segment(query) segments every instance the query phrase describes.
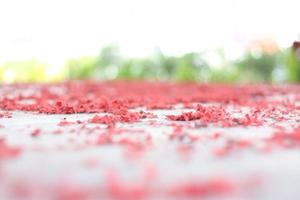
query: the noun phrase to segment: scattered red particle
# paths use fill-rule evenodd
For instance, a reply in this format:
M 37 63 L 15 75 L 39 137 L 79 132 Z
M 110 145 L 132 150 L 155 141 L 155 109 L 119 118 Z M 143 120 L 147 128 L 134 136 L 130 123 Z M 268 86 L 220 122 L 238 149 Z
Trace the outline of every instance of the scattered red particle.
M 155 181 L 158 177 L 159 179 L 159 175 L 157 167 L 154 165 L 147 165 L 144 170 L 143 173 L 143 182 L 148 183 L 152 182 L 150 181 Z
M 87 158 L 82 161 L 83 165 L 89 167 L 95 167 L 100 163 L 99 159 L 94 157 L 89 157 L 91 158 Z
M 253 145 L 251 141 L 247 139 L 241 139 L 237 141 L 237 145 L 241 148 L 248 148 L 252 146 Z
M 61 101 L 57 101 L 55 105 L 58 107 L 61 107 L 62 106 L 62 102 Z
M 9 112 L 0 112 L 0 118 L 12 118 L 12 114 Z
M 99 135 L 96 141 L 96 144 L 99 145 L 108 144 L 112 143 L 112 136 L 106 133 Z
M 213 154 L 218 157 L 221 157 L 229 155 L 229 154 L 234 152 L 238 152 L 244 149 L 249 149 L 253 147 L 253 144 L 251 140 L 245 139 L 240 139 L 236 140 L 228 139 L 230 140 L 226 140 L 226 142 L 224 146 L 215 148 L 213 151 Z
M 171 140 L 176 138 L 183 134 L 183 126 L 175 125 L 173 127 L 174 129 L 172 133 L 170 134 L 169 139 L 171 139 Z
M 52 132 L 52 133 L 56 135 L 64 133 L 63 132 L 63 131 L 59 129 L 55 130 Z
M 183 107 L 189 109 L 193 109 L 194 107 L 194 105 L 193 104 L 188 102 L 184 102 L 183 105 Z
M 271 126 L 279 131 L 284 131 L 287 129 L 283 126 L 277 125 L 278 124 L 274 124 Z
M 177 146 L 177 150 L 181 156 L 185 159 L 189 158 L 189 157 L 191 154 L 193 149 L 191 145 L 181 144 Z
M 164 104 L 160 104 L 156 103 L 158 104 L 153 104 L 147 105 L 147 109 L 155 110 L 156 109 L 162 109 L 160 110 L 165 109 L 172 109 L 172 106 L 170 105 Z
M 108 115 L 102 116 L 95 115 L 92 119 L 89 120 L 89 122 L 94 123 L 110 124 L 112 124 L 116 122 L 116 118 L 117 117 Z
M 70 181 L 63 180 L 62 182 L 58 184 L 55 193 L 56 191 L 56 199 L 61 200 L 85 200 L 89 199 L 89 195 L 90 191 L 85 186 L 74 183 L 73 183 Z
M 300 148 L 300 126 L 298 127 L 297 127 L 290 132 L 283 131 L 277 132 L 275 132 L 268 140 L 267 138 L 266 144 L 269 145 L 273 144 L 274 145 L 279 146 L 283 148 Z
M 237 188 L 235 183 L 231 180 L 227 178 L 221 177 L 217 177 L 219 178 L 214 178 L 209 180 L 205 180 L 201 181 L 201 180 L 182 182 L 173 186 L 170 191 L 171 195 L 175 197 L 194 198 L 201 198 L 214 197 L 228 195 L 232 195 L 236 192 Z
M 222 157 L 228 155 L 229 153 L 229 149 L 225 147 L 217 147 L 219 148 L 215 148 L 213 151 L 213 154 L 218 157 Z
M 107 179 L 106 182 L 107 186 L 106 190 L 110 199 L 118 199 L 129 200 L 133 199 L 138 200 L 145 199 L 149 193 L 147 188 L 144 182 L 135 181 L 130 183 L 126 182 L 126 183 L 121 180 L 117 173 L 117 172 L 111 170 L 107 175 Z
M 7 144 L 6 143 L 4 139 L 0 139 L 0 159 L 7 158 L 13 158 L 19 156 L 21 152 L 21 149 L 18 147 L 11 146 Z
M 26 180 L 18 179 L 13 183 L 12 182 L 12 187 L 11 187 L 13 191 L 12 192 L 15 200 L 16 199 L 32 199 L 32 196 L 34 192 L 32 185 L 27 185 L 29 184 L 25 181 Z
M 139 121 L 141 117 L 140 118 L 140 114 L 138 113 L 126 112 L 128 113 L 119 116 L 118 120 L 121 122 L 125 122 L 130 123 Z
M 197 124 L 197 127 L 206 127 L 208 123 L 219 124 L 220 124 L 224 127 L 229 127 L 238 125 L 247 126 L 261 126 L 262 122 L 257 118 L 257 111 L 251 114 L 253 115 L 246 114 L 244 118 L 232 118 L 228 112 L 226 111 L 224 107 L 218 106 L 213 106 L 203 107 L 205 106 L 198 105 L 195 112 L 185 112 L 180 115 L 168 115 L 167 118 L 171 120 L 178 121 L 187 121 L 200 120 L 201 124 Z
M 132 139 L 127 138 L 123 138 L 119 140 L 118 143 L 118 144 L 130 147 L 133 149 L 142 149 L 142 147 L 141 143 L 136 141 Z
M 125 147 L 124 151 L 124 155 L 127 159 L 136 160 L 137 160 L 143 157 L 145 150 L 144 152 L 144 147 L 142 147 L 141 143 L 140 145 L 132 144 L 134 145 L 129 144 L 125 144 L 125 146 L 123 143 L 124 147 Z
M 265 143 L 263 147 L 258 150 L 263 153 L 268 153 L 272 152 L 273 148 L 273 145 L 270 143 Z
M 216 122 L 225 120 L 228 118 L 228 114 L 223 107 L 219 107 L 213 106 L 206 107 L 199 105 L 198 105 L 195 112 L 191 112 L 183 113 L 182 114 L 177 116 L 175 115 L 171 115 L 167 116 L 169 119 L 179 121 L 185 121 L 200 120 L 205 123 L 216 123 Z
M 217 132 L 215 133 L 213 133 L 212 138 L 213 139 L 215 140 L 220 138 L 221 134 Z
M 128 112 L 126 112 L 119 115 L 108 115 L 100 116 L 96 115 L 91 119 L 88 121 L 91 123 L 97 123 L 108 124 L 108 125 L 117 123 L 118 122 L 123 122 L 130 123 L 139 121 L 142 118 L 140 113 Z
M 62 119 L 58 124 L 58 126 L 68 126 L 74 124 L 75 124 L 75 122 L 71 122 L 66 120 L 67 119 Z
M 32 131 L 31 136 L 33 137 L 37 137 L 41 134 L 41 130 L 39 129 L 34 129 L 36 130 Z
M 238 119 L 238 124 L 240 124 L 244 126 L 254 125 L 258 126 L 262 125 L 262 122 L 258 120 L 258 118 L 257 117 L 252 115 L 246 114 L 245 117 L 239 120 Z
M 122 146 L 129 157 L 136 157 L 144 151 L 146 147 L 151 145 L 152 139 L 150 135 L 146 135 L 145 131 L 137 131 L 130 129 L 118 129 L 115 123 L 131 123 L 157 117 L 150 112 L 141 111 L 137 112 L 132 111 L 142 108 L 153 109 L 172 109 L 179 104 L 186 108 L 195 109 L 191 112 L 184 112 L 179 115 L 170 115 L 166 117 L 170 120 L 183 122 L 172 122 L 173 131 L 169 136 L 169 142 L 175 142 L 179 155 L 189 155 L 193 150 L 194 144 L 201 136 L 188 134 L 188 129 L 196 129 L 212 125 L 227 127 L 238 126 L 261 126 L 269 119 L 276 131 L 269 139 L 265 140 L 262 150 L 266 152 L 276 147 L 286 148 L 300 148 L 300 128 L 296 128 L 292 131 L 288 131 L 278 125 L 278 122 L 287 121 L 299 115 L 299 108 L 293 100 L 270 100 L 274 97 L 287 94 L 294 96 L 295 101 L 300 101 L 300 86 L 294 86 L 281 87 L 277 86 L 249 86 L 210 85 L 167 83 L 130 82 L 82 82 L 58 83 L 54 86 L 65 91 L 62 95 L 51 90 L 52 85 L 37 85 L 36 94 L 28 96 L 21 95 L 22 91 L 13 85 L 11 91 L 1 96 L 0 101 L 0 109 L 10 111 L 17 110 L 51 114 L 98 113 L 105 113 L 105 115 L 96 115 L 87 122 L 93 123 L 107 124 L 107 129 L 96 127 L 91 129 L 86 121 L 78 121 L 70 122 L 64 119 L 57 125 L 62 126 L 80 124 L 69 132 L 76 133 L 80 130 L 86 133 L 93 133 L 97 136 L 96 140 L 84 140 L 84 144 L 77 144 L 77 138 L 71 139 L 78 149 L 92 145 L 111 145 Z M 228 194 L 235 190 L 236 185 L 230 180 L 221 178 L 216 179 L 189 181 L 171 185 L 171 194 L 175 197 L 193 197 L 197 198 Z M 116 175 L 109 175 L 107 186 L 108 199 L 144 199 L 149 193 L 148 188 L 145 182 L 150 182 L 151 172 L 148 179 L 131 183 L 123 181 Z M 229 140 L 225 138 L 225 145 L 214 149 L 214 156 L 224 156 L 247 149 L 255 148 L 254 141 L 246 139 Z M 87 198 L 85 188 L 77 185 L 66 183 L 57 194 L 60 199 L 82 199 Z M 9 145 L 0 140 L 0 159 L 19 155 L 20 149 Z M 154 127 L 159 127 L 167 124 L 163 122 L 157 122 L 157 120 L 147 120 L 147 125 Z M 210 137 L 202 138 L 222 141 L 223 134 L 215 133 Z M 128 134 L 137 134 L 142 133 L 147 136 L 142 139 L 128 136 Z M 0 117 L 10 117 L 8 111 L 0 112 Z M 32 136 L 36 137 L 40 135 L 39 131 L 33 131 Z M 61 134 L 63 130 L 55 130 L 52 134 Z M 28 84 L 21 87 L 25 89 L 34 85 Z M 64 150 L 64 146 L 57 145 L 57 149 Z M 236 112 L 230 112 L 230 108 L 233 108 Z M 223 106 L 214 106 L 214 103 L 219 104 Z M 243 108 L 250 109 L 243 112 Z M 27 100 L 32 103 L 23 103 Z M 185 121 L 194 121 L 189 124 Z M 167 191 L 158 191 L 162 194 Z
M 158 117 L 154 114 L 150 112 L 148 112 L 140 111 L 139 114 L 140 114 L 140 118 L 143 118 L 141 119 L 146 118 L 151 119 L 154 118 Z

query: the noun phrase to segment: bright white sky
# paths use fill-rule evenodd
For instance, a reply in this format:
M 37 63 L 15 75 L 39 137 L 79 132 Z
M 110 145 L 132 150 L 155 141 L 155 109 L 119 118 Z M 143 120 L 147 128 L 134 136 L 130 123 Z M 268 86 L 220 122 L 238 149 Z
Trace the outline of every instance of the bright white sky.
M 259 37 L 272 37 L 283 47 L 290 45 L 293 40 L 297 39 L 300 32 L 299 17 L 300 1 L 296 0 L 96 0 L 25 0 L 0 0 L 0 63 L 7 60 L 16 59 L 36 58 L 54 63 L 59 63 L 67 58 L 85 55 L 95 55 L 104 46 L 110 43 L 119 44 L 123 53 L 129 56 L 141 56 L 150 54 L 154 47 L 160 47 L 164 53 L 177 54 L 222 46 L 228 46 L 241 45 L 251 39 Z

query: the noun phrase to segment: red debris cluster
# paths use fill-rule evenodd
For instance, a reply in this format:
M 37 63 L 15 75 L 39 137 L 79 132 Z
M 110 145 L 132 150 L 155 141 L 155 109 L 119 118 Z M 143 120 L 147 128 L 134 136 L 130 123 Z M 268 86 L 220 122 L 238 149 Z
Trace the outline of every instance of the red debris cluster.
M 184 121 L 201 120 L 201 122 L 205 124 L 212 123 L 223 122 L 221 121 L 227 120 L 230 118 L 228 113 L 225 111 L 224 107 L 218 106 L 210 106 L 206 107 L 199 105 L 198 104 L 195 112 L 189 112 L 183 113 L 180 115 L 168 115 L 167 117 L 172 120 L 179 121 Z
M 173 106 L 180 103 L 187 105 L 193 102 L 202 103 L 211 102 L 217 102 L 227 104 L 247 105 L 256 102 L 263 101 L 266 97 L 278 94 L 294 93 L 296 94 L 300 91 L 300 87 L 292 87 L 256 86 L 246 86 L 212 85 L 169 83 L 137 82 L 133 81 L 129 82 L 116 81 L 114 82 L 73 82 L 50 85 L 25 85 L 19 90 L 12 86 L 11 91 L 7 90 L 1 95 L 0 102 L 0 109 L 7 110 L 19 110 L 53 114 L 90 113 L 102 112 L 115 113 L 123 112 L 131 108 L 145 107 L 149 109 L 169 109 Z M 21 91 L 32 87 L 36 92 L 31 95 L 25 95 Z M 55 92 L 52 88 L 58 88 L 62 92 Z M 16 94 L 12 98 L 13 90 Z
M 229 112 L 227 112 L 225 108 L 221 106 L 209 106 L 205 107 L 197 104 L 196 111 L 192 112 L 185 112 L 179 115 L 168 115 L 167 118 L 171 120 L 178 121 L 191 121 L 198 120 L 200 121 L 202 126 L 206 126 L 211 123 L 214 124 L 219 124 L 225 127 L 227 127 L 239 125 L 246 126 L 253 125 L 257 126 L 258 125 L 262 125 L 262 121 L 260 121 L 257 114 L 259 112 L 254 112 L 250 114 L 252 115 L 246 114 L 244 117 L 240 118 L 232 118 Z
M 185 83 L 124 82 L 120 81 L 106 82 L 92 82 L 85 81 L 46 85 L 38 85 L 30 84 L 17 87 L 13 85 L 0 95 L 0 109 L 5 111 L 0 111 L 0 118 L 11 118 L 11 111 L 18 110 L 49 114 L 97 113 L 87 121 L 69 121 L 65 118 L 58 123 L 59 129 L 52 130 L 52 134 L 59 135 L 65 133 L 86 133 L 87 140 L 83 142 L 85 146 L 99 148 L 109 145 L 120 146 L 125 149 L 125 159 L 132 158 L 136 160 L 149 147 L 155 147 L 155 136 L 147 133 L 146 130 L 127 129 L 118 127 L 119 123 L 131 123 L 138 122 L 145 118 L 149 119 L 158 117 L 150 111 L 157 109 L 168 109 L 172 110 L 177 106 L 194 110 L 190 112 L 184 112 L 178 115 L 167 115 L 168 122 L 161 118 L 152 121 L 145 120 L 146 126 L 155 127 L 168 126 L 174 129 L 166 136 L 170 146 L 175 143 L 175 152 L 185 159 L 193 156 L 193 152 L 201 141 L 211 140 L 216 143 L 212 145 L 213 154 L 219 158 L 247 149 L 258 149 L 256 141 L 263 142 L 263 147 L 266 152 L 274 146 L 285 148 L 300 148 L 300 127 L 296 127 L 292 132 L 276 123 L 291 119 L 295 115 L 299 116 L 300 107 L 295 102 L 300 100 L 300 86 L 272 86 L 258 85 L 254 86 L 248 85 L 233 86 L 227 85 L 212 85 Z M 167 185 L 166 188 L 161 187 L 156 192 L 165 196 L 196 199 L 236 193 L 239 186 L 230 179 L 221 177 L 211 179 L 197 179 L 193 181 L 189 180 Z M 101 195 L 107 195 L 109 199 L 144 199 L 152 195 L 150 190 L 149 179 L 145 178 L 139 181 L 130 183 L 122 180 L 116 173 L 109 173 Z M 268 125 L 278 129 L 269 139 L 227 139 L 222 132 L 215 132 L 208 136 L 195 133 L 198 129 L 209 125 L 225 127 L 243 126 L 241 127 Z M 93 196 L 93 192 L 83 186 L 67 182 L 58 187 L 57 195 L 58 199 L 83 199 Z M 4 139 L 0 139 L 0 161 L 20 155 L 21 149 L 7 144 Z M 37 141 L 43 130 L 35 129 L 29 133 Z M 23 93 L 22 90 L 34 88 L 34 93 L 30 95 Z M 275 99 L 287 95 L 292 96 L 292 100 L 286 100 L 289 98 Z M 71 131 L 63 126 L 73 125 Z M 106 128 L 102 128 L 99 124 L 107 124 Z M 87 138 L 89 133 L 93 133 L 91 138 Z M 300 123 L 300 118 L 295 120 Z M 191 129 L 194 134 L 189 133 Z M 135 138 L 135 134 L 140 136 Z M 73 144 L 76 139 L 72 139 Z M 91 165 L 95 164 L 93 160 Z
M 114 115 L 107 115 L 101 116 L 95 115 L 91 120 L 90 118 L 89 122 L 94 123 L 110 124 L 114 124 L 117 122 L 124 122 L 129 123 L 138 121 L 144 116 L 137 112 L 125 112 L 125 113 Z
M 131 109 L 141 108 L 152 109 L 171 109 L 176 105 L 181 104 L 187 108 L 195 109 L 195 112 L 185 112 L 179 115 L 170 115 L 166 117 L 170 120 L 181 121 L 189 121 L 196 120 L 199 127 L 211 124 L 220 125 L 224 127 L 237 126 L 258 126 L 263 124 L 265 117 L 274 118 L 278 121 L 286 120 L 283 116 L 284 112 L 290 112 L 298 107 L 292 102 L 272 100 L 272 97 L 288 94 L 293 95 L 295 99 L 299 98 L 300 87 L 296 86 L 283 87 L 285 86 L 249 85 L 236 86 L 226 85 L 211 85 L 187 83 L 175 83 L 135 81 L 129 81 L 93 82 L 84 81 L 80 82 L 72 82 L 49 85 L 32 85 L 30 84 L 22 86 L 20 90 L 12 85 L 10 89 L 14 91 L 5 90 L 0 98 L 0 109 L 11 111 L 16 110 L 28 111 L 51 114 L 95 113 L 108 113 L 103 116 L 96 115 L 88 122 L 95 123 L 101 123 L 110 125 L 119 122 L 125 122 L 129 123 L 138 121 L 144 118 L 154 118 L 154 114 L 141 111 L 132 113 Z M 239 118 L 232 117 L 227 110 L 228 105 L 236 107 L 246 106 L 252 108 L 250 112 Z M 34 88 L 35 93 L 30 95 L 22 93 L 22 90 Z M 199 103 L 219 103 L 223 106 L 203 106 Z M 60 126 L 69 125 L 73 122 L 61 121 Z M 2 112 L 0 117 L 9 117 L 9 112 Z M 192 103 L 196 103 L 196 108 Z M 281 113 L 276 112 L 280 109 Z

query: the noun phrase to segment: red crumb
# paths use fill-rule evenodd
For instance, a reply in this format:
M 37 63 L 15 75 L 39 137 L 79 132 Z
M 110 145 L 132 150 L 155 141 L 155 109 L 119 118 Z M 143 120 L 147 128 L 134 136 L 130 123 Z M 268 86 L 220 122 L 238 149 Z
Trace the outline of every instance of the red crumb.
M 88 121 L 91 123 L 95 123 L 110 124 L 114 124 L 117 120 L 115 116 L 108 116 L 110 115 L 100 116 L 96 115 L 91 119 Z
M 73 122 L 67 121 L 65 118 L 61 120 L 58 124 L 58 126 L 67 126 L 72 125 L 77 123 L 75 122 Z
M 54 130 L 52 133 L 56 135 L 64 133 L 63 132 L 63 130 L 57 129 L 58 130 Z
M 31 136 L 33 137 L 37 137 L 41 134 L 41 130 L 39 129 L 34 129 L 36 130 L 32 131 Z
M 215 140 L 220 138 L 221 136 L 221 134 L 217 132 L 216 132 L 212 134 L 212 139 L 214 139 Z
M 197 105 L 196 111 L 192 112 L 185 112 L 180 115 L 168 115 L 167 118 L 171 120 L 178 121 L 192 121 L 197 120 L 201 122 L 201 126 L 205 127 L 208 123 L 219 124 L 225 127 L 235 126 L 239 125 L 246 126 L 258 126 L 264 124 L 258 119 L 257 112 L 252 113 L 252 115 L 246 114 L 244 118 L 232 118 L 230 114 L 231 113 L 228 113 L 224 107 L 220 106 L 209 106 L 205 107 L 200 105 Z M 199 123 L 198 126 L 199 128 Z
M 96 140 L 96 144 L 99 145 L 108 144 L 112 143 L 112 136 L 109 134 L 104 133 L 104 134 L 99 135 L 97 139 Z
M 108 115 L 100 116 L 96 115 L 91 119 L 88 121 L 91 123 L 95 123 L 110 124 L 114 124 L 117 122 L 123 122 L 130 123 L 139 121 L 144 115 L 144 113 L 140 113 L 128 112 L 127 111 L 121 114 L 113 115 Z

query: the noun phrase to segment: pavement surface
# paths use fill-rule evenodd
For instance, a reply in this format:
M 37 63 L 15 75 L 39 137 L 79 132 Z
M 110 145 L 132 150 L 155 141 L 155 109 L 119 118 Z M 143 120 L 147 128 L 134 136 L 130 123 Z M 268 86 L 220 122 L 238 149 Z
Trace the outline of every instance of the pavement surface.
M 147 116 L 131 120 L 123 120 L 122 115 L 105 112 L 87 113 L 42 113 L 35 111 L 0 109 L 0 199 L 59 199 L 63 200 L 96 199 L 244 199 L 278 200 L 285 199 L 295 200 L 300 198 L 300 130 L 298 126 L 300 119 L 297 94 L 292 92 L 287 94 L 277 94 L 261 97 L 270 101 L 282 102 L 254 112 L 250 105 L 236 105 L 219 102 L 194 102 L 187 106 L 181 103 L 173 104 L 171 108 L 149 109 L 145 105 L 127 109 L 131 113 L 142 113 Z M 1 87 L 6 96 L 13 93 L 12 89 L 8 91 L 7 87 Z M 118 118 L 106 118 L 109 116 L 118 116 Z M 26 91 L 22 88 L 17 91 Z

